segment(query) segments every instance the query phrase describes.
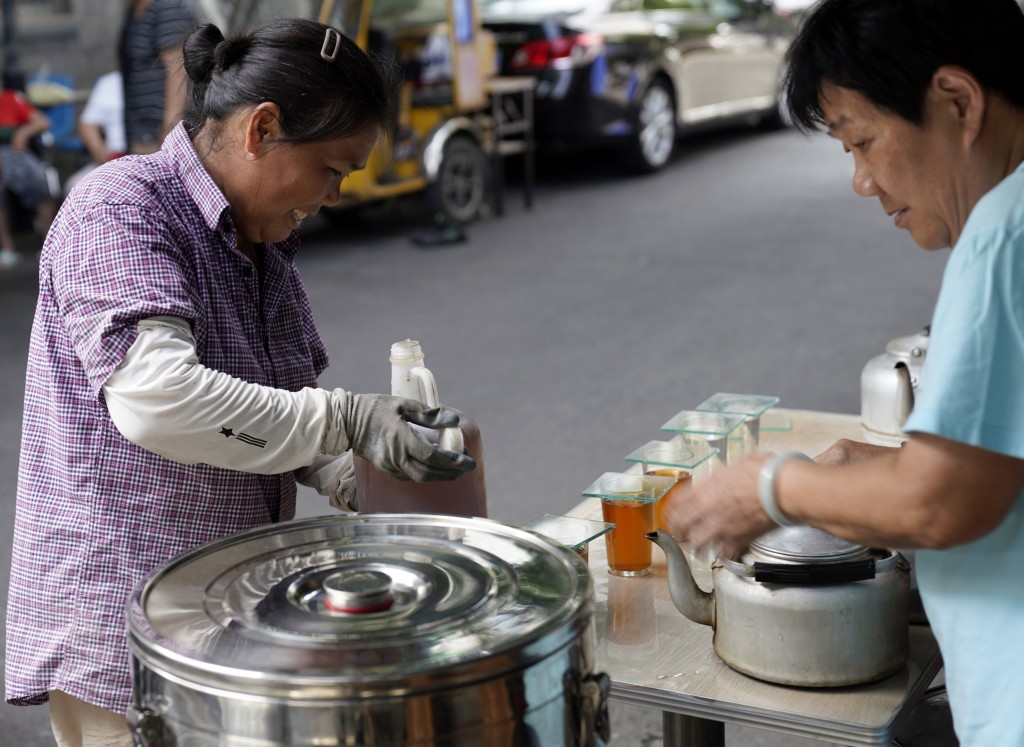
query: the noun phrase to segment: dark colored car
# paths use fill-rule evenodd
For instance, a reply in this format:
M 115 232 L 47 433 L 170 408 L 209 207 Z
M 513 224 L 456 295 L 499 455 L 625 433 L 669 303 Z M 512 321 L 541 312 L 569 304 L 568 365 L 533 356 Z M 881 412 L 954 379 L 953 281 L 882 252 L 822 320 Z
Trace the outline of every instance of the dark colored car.
M 670 159 L 678 134 L 704 127 L 744 121 L 780 122 L 779 95 L 784 56 L 792 30 L 766 0 L 477 0 L 484 26 L 496 35 L 501 75 L 536 77 L 535 130 L 540 150 L 573 150 L 609 144 L 621 147 L 629 165 L 639 171 L 656 171 Z

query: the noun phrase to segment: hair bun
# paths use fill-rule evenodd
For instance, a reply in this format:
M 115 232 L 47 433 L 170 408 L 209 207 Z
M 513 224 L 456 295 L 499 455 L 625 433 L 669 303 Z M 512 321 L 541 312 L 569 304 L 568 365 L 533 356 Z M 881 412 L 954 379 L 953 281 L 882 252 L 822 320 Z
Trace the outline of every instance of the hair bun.
M 217 44 L 214 53 L 214 69 L 220 71 L 226 70 L 245 56 L 248 52 L 251 46 L 251 41 L 249 37 L 243 37 L 230 40 L 224 40 Z
M 189 78 L 196 83 L 202 83 L 208 81 L 218 63 L 218 51 L 225 41 L 225 37 L 219 28 L 213 24 L 205 24 L 194 31 L 187 37 L 182 47 L 183 51 L 184 67 Z

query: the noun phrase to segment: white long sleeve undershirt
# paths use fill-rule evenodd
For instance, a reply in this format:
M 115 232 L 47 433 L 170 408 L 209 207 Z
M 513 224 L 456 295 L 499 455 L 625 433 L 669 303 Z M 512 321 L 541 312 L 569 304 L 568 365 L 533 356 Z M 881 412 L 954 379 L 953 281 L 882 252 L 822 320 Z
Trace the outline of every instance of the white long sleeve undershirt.
M 201 463 L 231 469 L 272 475 L 311 466 L 321 454 L 338 455 L 350 447 L 338 409 L 344 406 L 345 392 L 308 388 L 295 392 L 250 383 L 199 364 L 193 335 L 186 320 L 162 315 L 138 323 L 138 336 L 121 363 L 102 388 L 113 423 L 129 441 L 169 459 L 186 464 Z

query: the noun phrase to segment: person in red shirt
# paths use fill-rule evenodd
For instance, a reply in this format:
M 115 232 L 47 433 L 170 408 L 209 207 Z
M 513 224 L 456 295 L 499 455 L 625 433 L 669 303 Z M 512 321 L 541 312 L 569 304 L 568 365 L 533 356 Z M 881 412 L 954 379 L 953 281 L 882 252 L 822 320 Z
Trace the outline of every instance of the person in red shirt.
M 15 249 L 7 210 L 6 197 L 8 192 L 13 193 L 22 205 L 36 212 L 38 232 L 45 236 L 56 212 L 56 201 L 50 190 L 44 165 L 29 149 L 30 139 L 50 129 L 50 120 L 26 99 L 15 75 L 5 71 L 3 75 L 3 87 L 0 91 L 0 270 L 12 267 L 20 261 L 20 256 Z

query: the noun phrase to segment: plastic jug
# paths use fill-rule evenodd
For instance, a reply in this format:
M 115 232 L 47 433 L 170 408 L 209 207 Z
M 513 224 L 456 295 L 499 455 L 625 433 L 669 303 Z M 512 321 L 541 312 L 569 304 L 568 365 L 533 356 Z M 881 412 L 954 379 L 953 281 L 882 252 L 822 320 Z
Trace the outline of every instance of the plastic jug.
M 436 430 L 412 426 L 432 443 L 437 443 L 445 449 L 467 453 L 478 462 L 476 469 L 451 481 L 420 483 L 410 480 L 403 481 L 381 473 L 360 457 L 354 459 L 359 511 L 365 513 L 424 513 L 487 518 L 487 509 L 483 454 L 479 430 L 473 418 L 457 410 L 460 417 L 459 427 Z M 407 339 L 391 345 L 392 395 L 419 400 L 432 407 L 440 405 L 436 381 L 431 371 L 425 367 L 423 351 L 418 341 Z

